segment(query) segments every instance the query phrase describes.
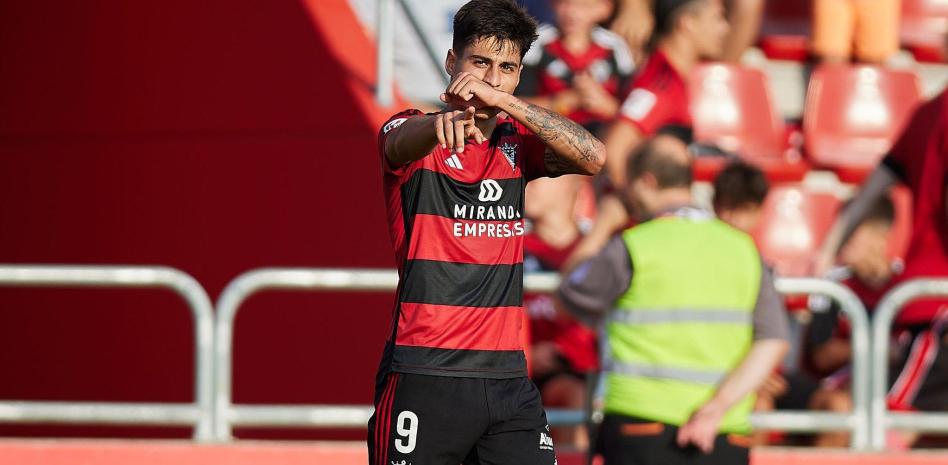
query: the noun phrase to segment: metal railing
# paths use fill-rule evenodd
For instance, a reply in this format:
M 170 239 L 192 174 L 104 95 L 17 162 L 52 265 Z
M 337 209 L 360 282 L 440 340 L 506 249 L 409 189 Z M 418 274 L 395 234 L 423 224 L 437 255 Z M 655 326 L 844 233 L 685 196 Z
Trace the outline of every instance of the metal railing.
M 46 266 L 0 265 L 0 287 L 99 287 L 122 288 L 163 288 L 172 290 L 183 298 L 191 311 L 194 323 L 195 357 L 194 403 L 187 404 L 173 403 L 54 402 L 18 401 L 0 401 L 0 423 L 60 423 L 150 425 L 194 425 L 193 438 L 199 441 L 212 440 L 213 394 L 212 365 L 213 312 L 211 302 L 205 291 L 194 278 L 178 270 L 166 267 L 76 266 Z
M 887 407 L 889 353 L 892 324 L 896 316 L 909 301 L 924 297 L 948 297 L 948 280 L 916 279 L 899 285 L 886 294 L 877 306 L 873 316 L 872 331 L 873 373 L 871 395 L 871 421 L 870 444 L 873 450 L 883 450 L 885 446 L 885 433 L 888 428 L 928 432 L 948 433 L 948 413 L 910 413 L 888 412 Z
M 239 308 L 252 295 L 263 290 L 330 291 L 393 291 L 399 282 L 394 270 L 296 269 L 259 269 L 242 274 L 226 287 L 218 301 L 215 329 L 215 438 L 222 441 L 230 440 L 233 426 L 364 427 L 373 409 L 369 406 L 289 405 L 236 405 L 232 403 L 233 327 Z M 806 432 L 847 430 L 852 431 L 852 447 L 864 448 L 868 442 L 869 326 L 864 308 L 857 297 L 848 289 L 836 283 L 815 279 L 778 279 L 775 286 L 784 294 L 821 294 L 836 300 L 845 314 L 850 318 L 853 328 L 853 388 L 854 408 L 851 413 L 781 412 L 752 415 L 752 422 L 756 428 Z M 530 292 L 552 292 L 560 281 L 556 273 L 526 274 L 523 287 Z M 546 412 L 551 425 L 583 423 L 585 417 L 583 411 L 550 409 Z
M 797 412 L 790 411 L 752 414 L 751 419 L 752 426 L 757 429 L 772 429 L 796 432 L 814 432 L 847 430 L 851 431 L 850 445 L 852 449 L 865 449 L 869 443 L 869 425 L 870 377 L 871 361 L 868 317 L 865 309 L 858 297 L 849 289 L 839 283 L 815 278 L 778 278 L 774 284 L 779 293 L 786 294 L 815 294 L 827 296 L 839 303 L 840 309 L 848 318 L 852 328 L 851 342 L 852 346 L 852 388 L 853 410 L 849 413 L 829 413 L 805 411 Z

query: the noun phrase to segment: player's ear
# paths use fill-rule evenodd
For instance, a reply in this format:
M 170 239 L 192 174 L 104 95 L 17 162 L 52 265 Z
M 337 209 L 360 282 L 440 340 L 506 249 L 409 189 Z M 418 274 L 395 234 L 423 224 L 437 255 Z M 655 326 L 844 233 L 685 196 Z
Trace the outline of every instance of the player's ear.
M 446 56 L 445 63 L 445 70 L 448 74 L 448 75 L 453 77 L 455 73 L 456 61 L 457 63 L 457 57 L 453 49 L 449 49 Z

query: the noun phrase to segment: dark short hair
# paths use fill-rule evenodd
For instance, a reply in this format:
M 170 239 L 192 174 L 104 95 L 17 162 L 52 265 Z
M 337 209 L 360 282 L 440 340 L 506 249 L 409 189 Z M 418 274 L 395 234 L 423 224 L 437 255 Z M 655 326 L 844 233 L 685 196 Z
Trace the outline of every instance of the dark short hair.
M 741 160 L 729 164 L 718 174 L 713 183 L 714 193 L 712 204 L 715 210 L 731 210 L 748 206 L 758 206 L 762 205 L 769 191 L 769 184 L 764 173 L 758 168 Z
M 627 168 L 627 177 L 629 181 L 641 178 L 644 174 L 649 173 L 655 177 L 658 183 L 658 187 L 662 189 L 684 187 L 689 187 L 692 182 L 692 170 L 690 154 L 685 157 L 686 161 L 682 161 L 680 155 L 666 151 L 656 143 L 654 138 L 646 142 L 629 157 Z
M 699 0 L 655 0 L 653 6 L 654 27 L 653 32 L 653 38 L 661 38 L 671 33 L 674 29 L 675 23 L 680 16 L 686 11 L 694 6 Z
M 537 21 L 521 6 L 513 0 L 473 0 L 460 8 L 454 17 L 453 48 L 456 53 L 461 54 L 464 48 L 481 39 L 490 38 L 497 41 L 499 47 L 503 47 L 505 43 L 510 43 L 517 47 L 522 59 L 538 37 L 537 32 Z

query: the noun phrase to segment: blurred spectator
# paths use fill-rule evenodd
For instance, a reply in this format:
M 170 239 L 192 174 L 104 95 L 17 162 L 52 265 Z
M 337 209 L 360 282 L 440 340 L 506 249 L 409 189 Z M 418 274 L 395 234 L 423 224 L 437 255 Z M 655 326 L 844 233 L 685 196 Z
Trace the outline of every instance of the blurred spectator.
M 764 0 L 728 0 L 725 4 L 727 12 L 727 20 L 732 28 L 726 38 L 720 60 L 738 62 L 745 51 L 755 43 L 760 27 L 764 11 Z M 618 0 L 618 9 L 611 26 L 612 30 L 626 39 L 631 49 L 636 62 L 643 61 L 655 23 L 652 13 L 653 4 L 652 0 Z
M 837 63 L 849 62 L 851 58 L 861 62 L 882 64 L 898 52 L 901 0 L 813 0 L 812 53 L 823 62 Z
M 586 385 L 589 374 L 598 370 L 598 355 L 595 332 L 558 313 L 552 298 L 548 294 L 525 295 L 524 306 L 530 318 L 531 361 L 531 376 L 539 389 L 544 406 L 577 409 L 585 409 Z M 530 231 L 524 239 L 524 272 L 558 271 L 581 236 L 575 209 L 579 192 L 585 180 L 579 176 L 567 175 L 556 178 L 542 178 L 529 183 L 526 189 L 525 213 L 530 222 Z M 580 449 L 588 448 L 588 436 L 584 426 L 552 428 L 555 443 L 559 446 L 565 445 Z
M 586 321 L 598 321 L 608 316 L 609 350 L 603 420 L 598 445 L 605 464 L 748 463 L 748 416 L 753 401 L 751 394 L 777 365 L 787 349 L 787 326 L 785 310 L 750 236 L 716 220 L 712 214 L 691 205 L 691 158 L 686 145 L 676 137 L 661 135 L 646 143 L 629 161 L 627 200 L 642 223 L 612 238 L 598 254 L 578 266 L 562 281 L 558 296 L 567 310 Z
M 728 29 L 721 0 L 657 0 L 654 4 L 657 46 L 644 68 L 637 74 L 621 107 L 619 118 L 611 127 L 604 140 L 608 155 L 606 163 L 609 177 L 614 187 L 620 188 L 624 185 L 626 160 L 644 139 L 655 134 L 661 127 L 672 125 L 691 126 L 688 91 L 688 76 L 702 57 L 718 57 L 722 50 L 724 38 Z
M 714 57 L 720 55 L 728 28 L 721 0 L 656 0 L 653 5 L 656 30 L 657 46 L 645 65 L 637 74 L 621 107 L 619 116 L 607 131 L 604 141 L 607 153 L 606 170 L 611 189 L 619 190 L 625 187 L 625 169 L 629 156 L 648 138 L 663 130 L 670 131 L 683 138 L 690 139 L 691 116 L 688 92 L 688 76 L 702 57 Z M 565 265 L 567 269 L 601 249 L 613 233 L 628 223 L 628 218 L 622 205 L 623 199 L 609 195 L 602 197 L 598 216 L 591 230 Z
M 897 182 L 903 182 L 912 193 L 912 233 L 909 248 L 904 259 L 904 270 L 879 290 L 880 294 L 905 281 L 916 278 L 948 277 L 948 218 L 945 187 L 948 180 L 948 118 L 948 91 L 943 91 L 938 96 L 920 106 L 915 112 L 890 152 L 839 216 L 824 244 L 817 266 L 818 270 L 826 269 L 833 260 L 839 247 L 872 210 L 872 206 Z M 905 370 L 891 370 L 892 374 L 901 373 L 892 386 L 888 396 L 889 408 L 948 411 L 948 357 L 946 327 L 948 302 L 943 298 L 916 299 L 905 305 L 895 319 L 895 327 L 900 331 L 897 348 L 893 354 Z M 864 267 L 871 271 L 880 269 L 878 265 Z
M 517 94 L 530 97 L 529 101 L 567 116 L 595 133 L 603 123 L 615 117 L 618 111 L 620 91 L 625 88 L 633 67 L 628 49 L 622 38 L 596 25 L 609 17 L 612 6 L 611 0 L 550 0 L 556 19 L 556 26 L 544 25 L 539 30 L 539 38 L 524 59 L 525 66 Z
M 849 366 L 852 356 L 849 338 L 850 329 L 847 320 L 841 317 L 837 302 L 822 296 L 813 296 L 810 300 L 810 310 L 813 316 L 806 337 L 805 363 L 813 373 L 823 379 L 820 388 L 811 396 L 809 408 L 836 412 L 849 412 L 852 408 L 849 381 Z M 880 299 L 886 284 L 900 267 L 890 259 L 887 252 L 889 238 L 895 217 L 894 206 L 889 196 L 883 196 L 868 212 L 844 245 L 840 255 L 841 266 L 829 272 L 827 278 L 840 281 L 854 292 L 871 313 Z M 821 447 L 846 447 L 849 443 L 849 434 L 845 432 L 828 432 L 817 435 L 814 445 Z
M 759 168 L 742 161 L 737 161 L 729 164 L 718 174 L 713 183 L 714 193 L 712 203 L 715 213 L 721 220 L 738 229 L 750 234 L 754 231 L 760 219 L 763 204 L 769 190 L 769 184 L 764 173 Z

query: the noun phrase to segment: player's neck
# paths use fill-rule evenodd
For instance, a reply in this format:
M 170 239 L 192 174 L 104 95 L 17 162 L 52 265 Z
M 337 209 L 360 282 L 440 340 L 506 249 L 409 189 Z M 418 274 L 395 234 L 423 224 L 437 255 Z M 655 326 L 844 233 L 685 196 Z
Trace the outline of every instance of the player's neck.
M 679 36 L 671 36 L 661 41 L 658 50 L 662 52 L 671 66 L 680 76 L 685 77 L 690 76 L 691 71 L 695 67 L 699 60 L 693 45 L 684 38 Z
M 491 118 L 484 120 L 477 120 L 475 124 L 479 130 L 480 130 L 484 137 L 490 140 L 492 136 L 493 131 L 496 127 L 499 116 L 497 114 Z M 501 113 L 502 115 L 506 115 L 505 113 Z

